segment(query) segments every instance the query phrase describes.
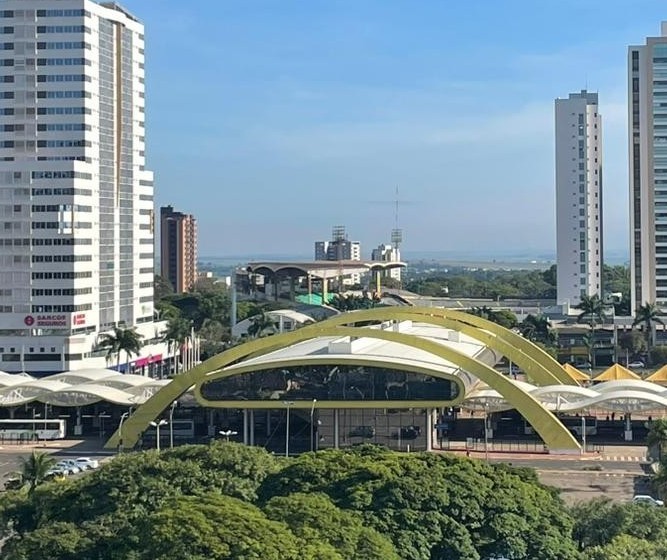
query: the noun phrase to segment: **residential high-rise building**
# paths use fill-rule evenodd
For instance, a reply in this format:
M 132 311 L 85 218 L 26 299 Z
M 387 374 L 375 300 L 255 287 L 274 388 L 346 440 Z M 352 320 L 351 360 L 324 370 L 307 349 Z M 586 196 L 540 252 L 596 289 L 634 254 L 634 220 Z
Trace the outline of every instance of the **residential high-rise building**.
M 628 58 L 629 144 L 630 218 L 631 309 L 633 313 L 641 305 L 647 302 L 656 304 L 663 309 L 667 306 L 667 22 L 662 22 L 661 37 L 647 37 L 645 45 L 629 47 Z
M 0 209 L 3 224 L 0 230 L 0 370 L 48 373 L 91 366 L 90 359 L 104 355 L 96 346 L 99 334 L 116 326 L 135 327 L 147 339 L 155 338 L 153 298 L 154 258 L 153 173 L 145 168 L 144 25 L 114 2 L 97 3 L 90 0 L 3 0 L 0 12 L 0 46 L 3 60 L 0 69 L 0 126 L 4 134 L 0 146 Z
M 567 99 L 555 99 L 555 137 L 556 218 L 557 240 L 557 303 L 576 306 L 583 296 L 601 295 L 603 252 L 602 211 L 602 137 L 601 118 L 598 107 L 598 94 L 583 90 L 579 93 L 571 93 Z
M 332 232 L 332 241 L 319 241 L 315 242 L 315 260 L 342 261 L 348 260 L 357 261 L 361 261 L 361 246 L 359 242 L 355 241 L 349 241 L 344 226 L 334 226 Z M 342 281 L 345 285 L 358 284 L 361 278 L 359 273 L 354 273 Z
M 197 225 L 194 216 L 175 211 L 171 205 L 160 208 L 161 230 L 161 277 L 168 279 L 177 293 L 192 291 L 195 287 L 197 279 Z

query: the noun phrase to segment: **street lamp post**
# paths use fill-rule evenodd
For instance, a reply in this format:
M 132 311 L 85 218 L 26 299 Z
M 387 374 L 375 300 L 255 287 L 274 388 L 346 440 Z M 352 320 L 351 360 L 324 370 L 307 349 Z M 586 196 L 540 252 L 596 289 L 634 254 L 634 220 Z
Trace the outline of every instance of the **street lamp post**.
M 165 425 L 168 423 L 166 420 L 162 419 L 156 422 L 154 421 L 150 421 L 150 425 L 156 428 L 156 448 L 159 453 L 160 449 L 160 427 Z
M 129 417 L 130 413 L 129 411 L 122 413 L 120 419 L 118 433 L 119 431 L 119 442 L 118 451 L 120 454 L 123 450 L 123 434 L 122 430 L 124 421 Z
M 582 414 L 581 418 L 582 444 L 582 453 L 583 455 L 586 451 L 586 419 L 585 414 Z
M 226 430 L 222 431 L 219 431 L 219 434 L 224 437 L 225 437 L 227 443 L 228 441 L 229 443 L 229 438 L 238 434 L 238 432 L 231 430 Z
M 488 447 L 489 443 L 488 432 L 488 409 L 489 407 L 488 402 L 485 402 L 484 407 L 485 412 L 484 417 L 484 426 L 485 448 L 485 459 L 488 464 L 489 461 L 489 452 Z
M 177 401 L 173 401 L 172 405 L 171 406 L 169 417 L 170 437 L 170 448 L 173 448 L 174 444 L 173 418 L 174 410 L 177 405 Z
M 289 457 L 289 442 L 290 420 L 290 407 L 294 405 L 294 401 L 284 401 L 283 404 L 287 407 L 286 416 L 286 429 L 285 452 L 285 457 Z
M 314 449 L 314 411 L 316 403 L 317 403 L 317 399 L 313 398 L 312 403 L 310 414 L 310 447 L 311 453 Z

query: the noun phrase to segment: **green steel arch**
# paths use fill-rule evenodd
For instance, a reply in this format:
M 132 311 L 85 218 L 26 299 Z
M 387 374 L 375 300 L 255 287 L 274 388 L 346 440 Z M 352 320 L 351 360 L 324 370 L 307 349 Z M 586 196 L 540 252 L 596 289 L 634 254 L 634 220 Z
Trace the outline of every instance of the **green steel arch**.
M 394 308 L 380 308 L 354 311 L 332 317 L 320 324 L 333 324 L 337 325 L 386 320 L 415 320 L 457 330 L 485 344 L 490 348 L 498 351 L 520 366 L 529 377 L 539 385 L 576 384 L 557 361 L 538 346 L 514 332 L 488 320 L 465 313 L 438 308 L 396 307 Z
M 572 452 L 580 449 L 578 443 L 560 421 L 529 394 L 490 367 L 462 353 L 427 339 L 402 333 L 359 327 L 349 327 L 333 325 L 330 320 L 288 333 L 251 341 L 228 350 L 184 373 L 178 375 L 166 386 L 140 406 L 124 424 L 122 436 L 124 447 L 133 447 L 145 429 L 176 399 L 194 385 L 199 385 L 203 382 L 230 374 L 219 370 L 250 355 L 264 354 L 280 347 L 286 347 L 301 341 L 323 336 L 343 336 L 375 338 L 390 341 L 423 350 L 453 363 L 479 378 L 502 395 L 527 419 L 552 451 Z M 382 310 L 384 319 L 408 318 L 406 313 L 396 313 L 397 308 L 372 310 L 378 314 Z M 119 444 L 121 434 L 117 431 L 106 444 L 106 448 L 114 448 Z M 349 322 L 357 322 L 361 317 L 360 312 L 351 312 Z M 420 320 L 426 313 L 415 313 L 416 320 Z M 302 405 L 306 407 L 311 403 L 298 403 L 294 406 Z M 344 322 L 345 317 L 336 317 Z

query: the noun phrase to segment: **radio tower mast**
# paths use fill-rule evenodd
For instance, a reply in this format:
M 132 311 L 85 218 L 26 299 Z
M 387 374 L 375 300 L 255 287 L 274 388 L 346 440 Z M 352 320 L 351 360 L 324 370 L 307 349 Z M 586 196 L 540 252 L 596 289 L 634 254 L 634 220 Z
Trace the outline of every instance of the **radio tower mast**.
M 398 252 L 400 245 L 402 241 L 402 230 L 398 227 L 399 223 L 399 188 L 400 187 L 396 186 L 395 211 L 395 226 L 391 233 L 391 242 L 395 250 Z

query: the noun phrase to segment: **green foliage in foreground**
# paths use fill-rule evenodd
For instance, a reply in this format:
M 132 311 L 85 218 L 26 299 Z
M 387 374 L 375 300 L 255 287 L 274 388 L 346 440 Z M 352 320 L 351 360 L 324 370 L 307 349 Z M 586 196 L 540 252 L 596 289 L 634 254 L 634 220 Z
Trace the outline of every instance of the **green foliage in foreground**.
M 568 511 L 555 491 L 539 484 L 533 471 L 438 454 L 399 454 L 371 446 L 360 446 L 351 451 L 329 450 L 286 460 L 259 449 L 228 443 L 205 446 L 187 446 L 160 453 L 152 451 L 121 456 L 95 472 L 63 482 L 42 484 L 32 491 L 7 492 L 0 500 L 0 536 L 7 539 L 0 554 L 6 560 L 88 560 L 212 560 L 484 560 L 496 558 L 555 560 L 606 560 L 667 557 L 667 518 L 662 509 L 597 502 Z

